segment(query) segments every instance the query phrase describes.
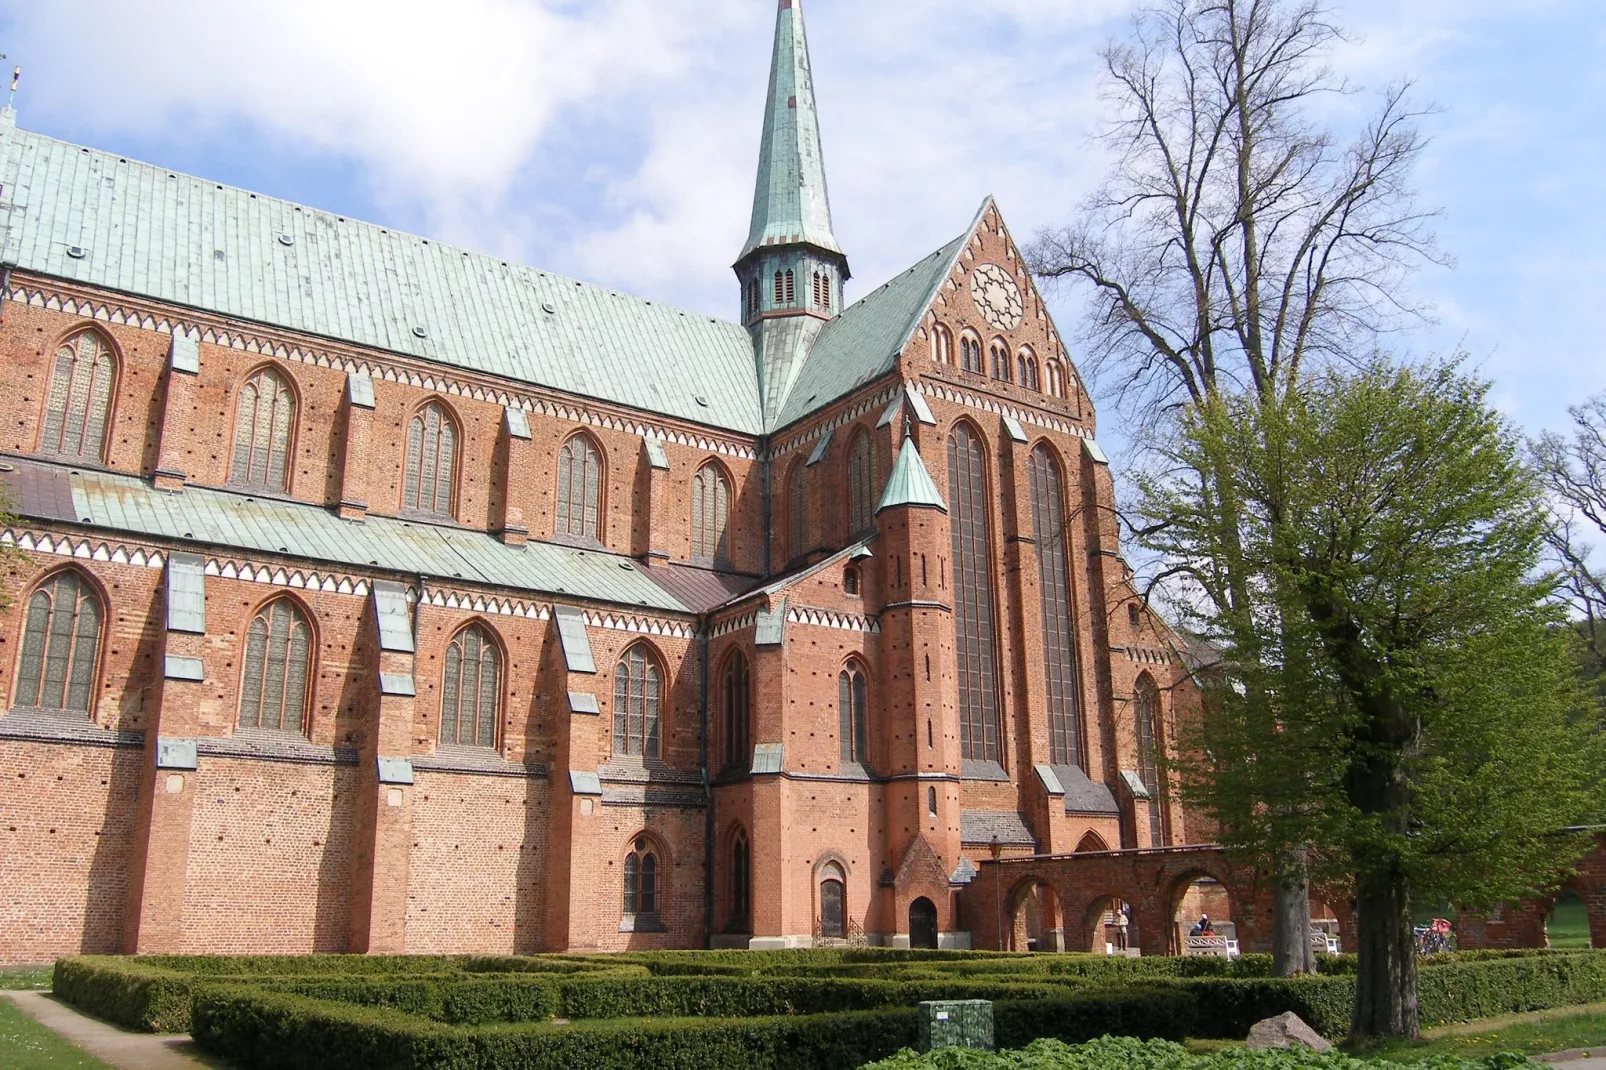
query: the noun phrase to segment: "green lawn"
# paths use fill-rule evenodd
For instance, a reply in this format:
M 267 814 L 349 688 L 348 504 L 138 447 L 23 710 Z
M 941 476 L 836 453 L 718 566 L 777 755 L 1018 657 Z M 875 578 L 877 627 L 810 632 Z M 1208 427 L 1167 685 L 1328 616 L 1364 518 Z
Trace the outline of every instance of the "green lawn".
M 39 966 L 37 967 L 11 967 L 0 969 L 0 989 L 16 990 L 21 989 L 45 990 L 51 987 L 53 966 Z
M 1548 925 L 1551 948 L 1587 948 L 1591 947 L 1586 906 L 1575 894 L 1558 899 Z
M 1409 1062 L 1440 1054 L 1481 1057 L 1508 1051 L 1531 1055 L 1565 1050 L 1598 1048 L 1606 1055 L 1606 1004 L 1593 1004 L 1586 1007 L 1565 1008 L 1487 1021 L 1466 1023 L 1431 1032 L 1436 1034 L 1417 1042 L 1385 1044 L 1368 1053 L 1379 1059 L 1396 1062 Z
M 39 1024 L 25 1014 L 8 998 L 0 997 L 0 1066 L 12 1070 L 114 1070 L 107 1064 L 92 1057 L 63 1040 L 59 1035 Z

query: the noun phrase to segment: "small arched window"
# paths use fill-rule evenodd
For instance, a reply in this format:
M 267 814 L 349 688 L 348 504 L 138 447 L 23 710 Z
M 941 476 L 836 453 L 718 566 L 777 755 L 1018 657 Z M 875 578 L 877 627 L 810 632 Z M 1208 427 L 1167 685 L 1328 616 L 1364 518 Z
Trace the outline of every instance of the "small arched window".
M 813 304 L 814 308 L 819 309 L 824 307 L 824 302 L 821 285 L 822 279 L 820 272 L 816 271 L 812 273 L 813 292 L 812 290 Z
M 63 341 L 53 359 L 39 446 L 41 453 L 65 459 L 101 462 L 103 455 L 105 434 L 116 378 L 116 362 L 108 343 L 96 330 L 83 330 Z
M 842 939 L 846 934 L 845 878 L 840 866 L 833 862 L 822 868 L 819 888 L 820 910 L 819 928 L 821 936 L 825 938 Z
M 291 436 L 295 422 L 296 402 L 288 382 L 272 368 L 264 367 L 249 378 L 239 390 L 230 481 L 236 484 L 278 492 L 286 490 Z
M 625 859 L 624 868 L 623 911 L 627 916 L 656 914 L 658 902 L 658 859 L 650 841 L 644 836 L 636 839 Z
M 1038 365 L 1034 354 L 1030 348 L 1024 346 L 1017 355 L 1017 381 L 1021 386 L 1034 391 L 1039 390 Z
M 15 706 L 90 714 L 93 701 L 104 613 L 98 596 L 82 575 L 70 570 L 57 573 L 38 586 L 29 598 L 13 702 Z
M 1045 362 L 1045 372 L 1047 383 L 1047 392 L 1051 395 L 1057 397 L 1064 397 L 1063 373 L 1058 362 L 1051 359 Z
M 301 610 L 289 598 L 278 598 L 264 606 L 253 618 L 249 626 L 243 662 L 239 719 L 240 727 L 304 733 L 310 674 L 312 638 L 310 625 Z
M 961 336 L 960 340 L 961 354 L 961 367 L 962 371 L 984 374 L 984 368 L 981 353 L 981 341 L 974 336 L 966 334 Z
M 867 430 L 861 428 L 852 441 L 848 452 L 847 465 L 848 513 L 851 535 L 857 535 L 874 527 L 874 510 L 875 454 L 872 436 Z
M 451 517 L 457 442 L 457 427 L 440 403 L 430 402 L 416 412 L 409 422 L 404 477 L 403 506 L 407 509 L 442 517 Z
M 751 929 L 751 896 L 750 892 L 751 868 L 749 843 L 745 831 L 738 829 L 731 841 L 730 862 L 730 906 L 727 930 L 733 932 L 743 932 Z
M 793 464 L 788 483 L 788 530 L 789 538 L 788 555 L 790 559 L 796 559 L 806 553 L 809 527 L 808 519 L 807 467 L 799 461 Z
M 727 535 L 731 490 L 730 482 L 717 462 L 708 461 L 694 475 L 692 494 L 692 559 L 698 563 L 708 564 L 728 560 Z
M 746 290 L 747 315 L 751 317 L 757 314 L 759 307 L 759 281 L 755 278 L 749 281 Z
M 657 664 L 640 643 L 628 650 L 616 667 L 614 682 L 614 754 L 659 758 L 661 751 L 660 722 L 661 674 Z
M 750 722 L 751 684 L 747 660 L 741 651 L 735 650 L 727 658 L 722 679 L 724 763 L 725 768 L 737 768 L 746 764 L 750 750 L 749 739 Z
M 856 595 L 860 594 L 860 576 L 857 568 L 851 566 L 844 568 L 843 577 L 843 590 L 845 594 Z
M 785 288 L 784 303 L 788 306 L 793 306 L 795 302 L 794 271 L 791 269 L 786 269 L 784 278 Z
M 1160 700 L 1158 689 L 1150 676 L 1146 673 L 1139 677 L 1134 694 L 1135 729 L 1137 738 L 1139 777 L 1150 797 L 1149 814 L 1151 846 L 1167 846 L 1164 826 L 1163 801 L 1159 756 L 1161 752 L 1161 742 L 1159 734 Z
M 832 310 L 833 300 L 832 292 L 833 286 L 831 276 L 827 273 L 823 273 L 822 277 L 823 309 L 828 312 Z
M 939 324 L 934 327 L 933 340 L 934 359 L 938 362 L 944 364 L 951 364 L 953 359 L 952 348 L 952 337 L 949 331 L 945 326 Z
M 556 533 L 559 537 L 580 538 L 595 541 L 600 540 L 601 490 L 603 479 L 601 454 L 587 434 L 576 434 L 567 440 L 560 449 L 558 461 L 558 489 Z
M 776 307 L 782 306 L 784 301 L 784 277 L 781 271 L 777 270 L 774 275 L 774 295 L 773 300 Z
M 866 675 L 857 663 L 851 663 L 839 673 L 839 738 L 841 762 L 863 764 L 866 760 L 867 712 L 867 690 Z
M 440 743 L 490 748 L 495 746 L 500 692 L 500 653 L 488 633 L 480 625 L 470 625 L 457 633 L 448 645 L 443 672 L 440 735 Z
M 1011 361 L 1009 347 L 1002 340 L 996 339 L 990 344 L 991 366 L 991 374 L 993 378 L 1007 382 L 1011 380 Z

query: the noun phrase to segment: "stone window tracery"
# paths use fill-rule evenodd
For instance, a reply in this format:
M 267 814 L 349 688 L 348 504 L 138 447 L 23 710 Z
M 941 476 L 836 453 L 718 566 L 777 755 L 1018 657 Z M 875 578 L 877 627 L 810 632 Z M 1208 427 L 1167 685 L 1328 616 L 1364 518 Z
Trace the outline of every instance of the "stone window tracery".
M 588 435 L 581 433 L 569 438 L 561 447 L 558 460 L 558 494 L 556 516 L 556 535 L 563 537 L 600 541 L 601 491 L 603 480 L 602 455 Z
M 615 754 L 657 759 L 661 756 L 661 674 L 656 660 L 648 654 L 643 644 L 638 643 L 627 651 L 616 666 L 614 678 L 613 747 Z
M 875 476 L 875 453 L 872 435 L 862 427 L 852 440 L 847 459 L 848 511 L 850 534 L 856 536 L 873 528 L 875 500 L 874 490 Z
M 1079 683 L 1071 614 L 1070 571 L 1064 502 L 1064 480 L 1060 466 L 1044 444 L 1033 449 L 1028 462 L 1033 532 L 1037 547 L 1041 622 L 1041 646 L 1046 681 L 1050 763 L 1082 766 L 1078 703 Z
M 249 625 L 243 660 L 239 720 L 240 727 L 304 733 L 309 686 L 312 632 L 306 617 L 292 599 L 280 597 L 270 602 L 259 610 Z
M 650 841 L 644 835 L 634 841 L 624 863 L 623 913 L 627 916 L 656 914 L 658 909 L 658 859 Z
M 82 576 L 70 569 L 56 573 L 39 585 L 28 599 L 16 683 L 12 698 L 13 706 L 90 714 L 93 702 L 104 613 L 98 594 Z
M 486 630 L 477 624 L 472 624 L 457 633 L 447 647 L 444 663 L 439 737 L 441 743 L 488 748 L 495 748 L 500 694 L 500 651 Z
M 700 467 L 694 477 L 692 492 L 692 558 L 696 563 L 709 564 L 728 560 L 727 533 L 730 505 L 731 485 L 720 466 L 715 461 L 709 461 Z
M 453 497 L 458 435 L 456 424 L 440 403 L 430 401 L 409 420 L 404 477 L 403 505 L 406 509 L 446 518 L 453 516 Z
M 264 367 L 251 376 L 241 387 L 238 398 L 230 483 L 277 492 L 287 490 L 290 444 L 296 417 L 296 400 L 288 382 L 272 368 Z
M 963 759 L 999 761 L 995 638 L 985 459 L 980 437 L 968 423 L 957 423 L 948 440 L 949 495 L 955 601 L 956 660 Z
M 53 358 L 38 452 L 63 459 L 102 462 L 106 431 L 117 371 L 116 359 L 108 342 L 96 330 L 83 330 L 64 340 Z

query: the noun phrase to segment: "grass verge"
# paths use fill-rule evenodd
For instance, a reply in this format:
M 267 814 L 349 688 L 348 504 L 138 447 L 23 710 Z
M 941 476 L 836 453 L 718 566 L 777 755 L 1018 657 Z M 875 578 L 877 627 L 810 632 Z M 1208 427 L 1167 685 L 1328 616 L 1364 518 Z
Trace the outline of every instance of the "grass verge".
M 39 1024 L 23 1012 L 9 999 L 0 996 L 0 1066 L 12 1070 L 114 1070 L 109 1065 L 89 1055 L 66 1041 L 53 1031 Z
M 1370 1050 L 1364 1054 L 1390 1062 L 1412 1062 L 1443 1054 L 1474 1058 L 1505 1052 L 1535 1055 L 1573 1049 L 1598 1049 L 1606 1055 L 1606 1002 L 1580 1007 L 1565 1008 L 1470 1022 L 1430 1031 L 1423 1039 L 1412 1042 L 1388 1042 Z
M 41 966 L 21 966 L 0 968 L 0 990 L 42 990 L 51 988 L 52 968 L 49 964 Z

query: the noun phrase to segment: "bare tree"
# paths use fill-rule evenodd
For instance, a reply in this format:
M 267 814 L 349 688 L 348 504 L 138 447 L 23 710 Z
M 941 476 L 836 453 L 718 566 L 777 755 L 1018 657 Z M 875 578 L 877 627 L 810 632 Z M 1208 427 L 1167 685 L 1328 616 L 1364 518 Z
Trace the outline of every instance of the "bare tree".
M 1274 405 L 1297 389 L 1308 366 L 1373 353 L 1381 335 L 1420 319 L 1422 310 L 1405 299 L 1403 283 L 1413 267 L 1442 259 L 1408 182 L 1424 144 L 1404 81 L 1386 88 L 1376 109 L 1345 139 L 1314 116 L 1324 106 L 1347 112 L 1353 92 L 1326 64 L 1326 55 L 1343 36 L 1319 0 L 1162 0 L 1136 16 L 1129 40 L 1105 48 L 1106 97 L 1114 116 L 1103 137 L 1115 158 L 1105 182 L 1066 228 L 1040 232 L 1030 255 L 1039 277 L 1087 286 L 1093 300 L 1084 333 L 1086 369 L 1140 434 L 1165 433 L 1175 413 L 1228 392 L 1246 391 Z M 1284 975 L 1312 968 L 1303 859 L 1296 850 L 1274 861 L 1279 877 L 1274 946 L 1277 972 Z M 1220 566 L 1192 595 L 1246 606 L 1245 577 Z M 1214 473 L 1200 473 L 1230 507 L 1234 491 Z M 1154 515 L 1135 528 L 1139 538 L 1164 529 L 1168 518 Z M 1190 563 L 1161 561 L 1161 578 L 1194 571 Z M 1256 656 L 1233 637 L 1218 637 L 1233 644 L 1236 658 Z
M 1533 462 L 1552 498 L 1555 517 L 1547 539 L 1554 558 L 1562 573 L 1561 595 L 1567 599 L 1596 666 L 1606 659 L 1606 574 L 1594 560 L 1594 539 L 1606 536 L 1606 395 L 1600 395 L 1568 410 L 1574 424 L 1571 438 L 1550 431 L 1530 444 Z

